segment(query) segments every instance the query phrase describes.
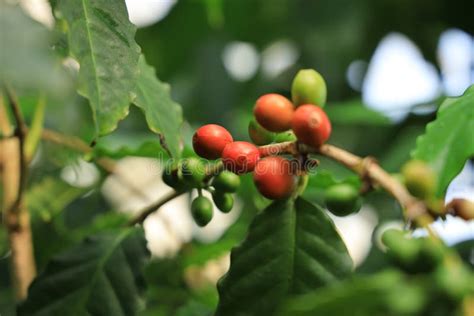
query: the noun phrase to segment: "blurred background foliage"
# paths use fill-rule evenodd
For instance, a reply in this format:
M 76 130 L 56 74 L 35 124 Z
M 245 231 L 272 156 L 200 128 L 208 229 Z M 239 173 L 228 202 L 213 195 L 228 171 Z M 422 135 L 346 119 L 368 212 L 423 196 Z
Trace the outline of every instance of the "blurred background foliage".
M 399 32 L 411 39 L 430 63 L 439 65 L 437 51 L 440 35 L 447 30 L 455 28 L 474 35 L 473 5 L 471 0 L 357 0 L 310 1 L 306 0 L 182 0 L 174 3 L 168 13 L 159 22 L 138 29 L 136 38 L 149 64 L 155 67 L 159 79 L 170 84 L 172 97 L 184 108 L 183 140 L 186 147 L 184 155 L 188 155 L 194 128 L 205 123 L 216 123 L 227 127 L 236 139 L 248 140 L 247 126 L 255 100 L 262 94 L 276 92 L 289 97 L 291 82 L 298 69 L 315 68 L 325 77 L 328 87 L 328 112 L 334 124 L 330 142 L 363 156 L 374 155 L 390 172 L 396 172 L 414 147 L 417 136 L 423 133 L 426 123 L 434 119 L 434 111 L 410 113 L 405 119 L 394 122 L 362 105 L 361 87 L 365 70 L 382 38 L 392 32 Z M 128 116 L 114 133 L 99 140 L 93 152 L 85 155 L 46 143 L 41 146 L 39 155 L 33 163 L 29 182 L 28 205 L 31 210 L 38 267 L 41 271 L 51 256 L 79 241 L 86 235 L 107 227 L 115 227 L 124 221 L 123 215 L 113 212 L 115 207 L 100 193 L 107 174 L 101 169 L 96 169 L 96 180 L 74 185 L 67 181 L 65 167 L 72 168 L 72 177 L 80 173 L 79 157 L 89 161 L 104 155 L 115 158 L 130 156 L 157 157 L 161 151 L 157 137 L 148 131 L 142 112 L 132 107 Z M 193 282 L 192 272 L 184 272 L 191 266 L 203 267 L 211 261 L 219 259 L 245 236 L 247 226 L 255 213 L 268 203 L 257 195 L 247 174 L 239 193 L 243 207 L 240 216 L 215 244 L 209 245 L 197 240 L 187 241 L 175 257 L 155 260 L 147 269 L 149 307 L 143 315 L 211 315 L 218 295 L 211 282 Z M 72 94 L 67 97 L 52 97 L 48 103 L 45 126 L 68 134 L 80 136 L 86 143 L 91 141 L 95 131 L 86 99 Z M 9 285 L 8 247 L 3 227 L 0 231 L 0 315 L 13 314 L 11 289 Z M 326 182 L 353 181 L 349 172 L 333 162 L 322 159 L 321 164 L 328 173 L 312 180 L 305 195 L 314 201 L 321 201 L 321 190 Z M 382 192 L 372 192 L 365 201 L 377 210 L 378 224 L 400 217 L 400 210 L 394 201 Z M 31 119 L 38 97 L 36 93 L 20 93 L 20 101 L 27 121 Z M 362 272 L 376 271 L 385 261 L 375 246 L 365 263 L 360 268 Z M 348 70 L 355 60 L 363 63 L 355 84 L 348 82 Z M 61 54 L 63 40 L 58 33 L 52 40 L 53 47 Z M 232 54 L 241 56 L 239 63 Z

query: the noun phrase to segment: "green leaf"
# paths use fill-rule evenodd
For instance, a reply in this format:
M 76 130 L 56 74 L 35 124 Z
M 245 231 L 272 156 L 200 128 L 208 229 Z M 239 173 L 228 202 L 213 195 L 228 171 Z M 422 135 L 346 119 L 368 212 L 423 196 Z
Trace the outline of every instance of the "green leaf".
M 45 27 L 34 21 L 23 13 L 19 6 L 6 5 L 3 1 L 0 5 L 0 28 L 1 32 L 0 41 L 0 83 L 5 82 L 11 85 L 15 88 L 20 88 L 38 90 L 46 90 L 49 92 L 53 92 L 57 95 L 64 92 L 68 85 L 68 80 L 64 73 L 60 72 L 53 55 L 52 51 L 49 47 L 50 33 Z
M 284 303 L 279 311 L 278 315 L 306 316 L 315 315 L 362 316 L 369 315 L 419 315 L 420 310 L 425 306 L 427 293 L 423 293 L 422 284 L 410 283 L 406 282 L 403 274 L 397 271 L 388 270 L 383 272 L 366 277 L 356 277 L 332 286 L 309 293 L 291 298 Z
M 117 127 L 118 122 L 127 115 L 137 73 L 137 67 L 140 50 L 134 39 L 136 28 L 129 22 L 125 1 L 93 0 L 60 0 L 58 7 L 68 25 L 68 35 L 70 52 L 80 63 L 79 82 L 80 86 L 79 93 L 89 99 L 92 110 L 97 134 L 102 135 L 110 133 Z
M 308 292 L 337 281 L 351 273 L 352 261 L 343 242 L 338 234 L 334 225 L 330 219 L 321 208 L 300 198 L 295 201 L 291 200 L 276 201 L 257 216 L 251 225 L 247 239 L 241 245 L 232 251 L 230 270 L 218 285 L 220 299 L 216 315 L 272 315 L 276 305 L 289 295 Z
M 154 132 L 162 136 L 161 141 L 164 148 L 171 153 L 169 155 L 177 159 L 180 155 L 180 130 L 183 120 L 181 107 L 171 99 L 169 85 L 157 79 L 154 68 L 148 65 L 143 55 L 139 59 L 139 73 L 137 83 L 135 104 L 144 112 L 148 126 Z
M 143 289 L 142 269 L 149 256 L 143 230 L 138 228 L 128 228 L 120 230 L 105 232 L 88 238 L 80 245 L 55 257 L 47 266 L 44 272 L 35 279 L 30 287 L 27 300 L 19 309 L 19 315 L 37 316 L 44 315 L 102 315 L 106 316 L 115 315 L 135 315 L 141 304 L 140 295 Z
M 50 221 L 55 216 L 62 212 L 71 202 L 87 192 L 90 188 L 80 188 L 74 187 L 56 178 L 50 177 L 46 177 L 39 182 L 33 185 L 26 195 L 27 206 L 34 220 L 38 217 L 45 221 Z
M 330 104 L 324 109 L 329 117 L 333 124 L 350 125 L 365 125 L 384 126 L 391 125 L 390 121 L 387 117 L 380 113 L 375 111 L 368 108 L 360 101 L 356 100 L 347 102 L 334 104 Z
M 453 179 L 463 168 L 467 159 L 474 156 L 474 86 L 470 86 L 463 95 L 457 98 L 449 98 L 443 103 L 438 111 L 436 120 L 428 124 L 424 135 L 420 136 L 417 140 L 417 146 L 412 155 L 414 158 L 426 161 L 438 173 L 437 196 L 442 196 L 450 183 Z
M 104 156 L 115 159 L 120 159 L 128 156 L 132 156 L 156 158 L 162 160 L 169 158 L 167 153 L 162 148 L 158 140 L 147 137 L 131 137 L 130 133 L 118 139 L 121 140 L 121 144 L 115 144 L 112 142 L 105 143 L 101 141 L 94 149 L 94 156 L 99 157 Z M 117 135 L 117 133 L 113 133 L 111 135 Z M 134 143 L 129 142 L 134 140 Z

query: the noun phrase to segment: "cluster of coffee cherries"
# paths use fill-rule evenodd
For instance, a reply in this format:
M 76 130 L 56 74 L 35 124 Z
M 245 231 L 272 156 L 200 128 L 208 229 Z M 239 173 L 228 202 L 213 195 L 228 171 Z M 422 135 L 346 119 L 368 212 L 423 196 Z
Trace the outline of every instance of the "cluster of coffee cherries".
M 238 175 L 253 172 L 254 182 L 259 192 L 266 198 L 275 200 L 288 198 L 296 191 L 299 176 L 305 172 L 301 162 L 303 157 L 285 157 L 271 154 L 271 150 L 264 153 L 259 146 L 288 141 L 295 141 L 317 149 L 329 139 L 331 132 L 331 123 L 323 108 L 325 104 L 327 91 L 325 81 L 319 73 L 311 69 L 298 71 L 293 81 L 291 90 L 292 101 L 281 95 L 272 93 L 261 96 L 256 102 L 254 109 L 254 118 L 249 124 L 248 132 L 253 143 L 242 141 L 234 141 L 233 137 L 224 127 L 214 124 L 205 125 L 197 129 L 193 137 L 193 148 L 197 155 L 208 160 L 222 159 L 223 171 L 216 175 L 210 175 L 203 162 L 197 158 L 188 158 L 164 174 L 163 181 L 178 190 L 184 187 L 178 187 L 180 177 L 186 185 L 197 188 L 199 193 L 203 189 L 209 190 L 217 207 L 224 212 L 230 211 L 234 202 L 231 193 L 236 191 L 240 182 Z M 357 211 L 360 207 L 358 191 L 350 185 L 339 184 L 329 188 L 326 195 L 326 205 L 332 212 L 341 216 Z M 212 218 L 212 202 L 201 194 L 192 202 L 191 211 L 197 225 L 205 226 Z

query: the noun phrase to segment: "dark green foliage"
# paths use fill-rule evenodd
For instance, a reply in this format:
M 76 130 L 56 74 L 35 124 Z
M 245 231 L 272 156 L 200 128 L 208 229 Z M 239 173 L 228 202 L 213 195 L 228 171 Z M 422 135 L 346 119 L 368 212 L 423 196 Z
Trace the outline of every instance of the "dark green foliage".
M 248 236 L 242 245 L 232 250 L 230 270 L 218 285 L 220 299 L 216 315 L 270 315 L 275 311 L 277 304 L 290 295 L 304 293 L 324 286 L 348 276 L 352 268 L 352 261 L 332 222 L 322 209 L 300 198 L 296 200 L 285 200 L 274 202 L 255 218 L 249 230 Z
M 140 297 L 144 287 L 142 275 L 142 269 L 149 256 L 142 230 L 137 228 L 130 228 L 115 231 L 105 232 L 86 238 L 82 244 L 54 257 L 40 276 L 34 281 L 29 290 L 28 299 L 20 306 L 19 315 L 84 315 L 88 314 L 99 315 L 135 315 L 142 306 Z

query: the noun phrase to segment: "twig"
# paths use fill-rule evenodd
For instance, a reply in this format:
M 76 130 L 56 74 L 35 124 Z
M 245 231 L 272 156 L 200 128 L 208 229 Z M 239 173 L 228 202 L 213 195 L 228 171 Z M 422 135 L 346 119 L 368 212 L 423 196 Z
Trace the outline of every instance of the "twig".
M 28 288 L 36 274 L 36 268 L 35 264 L 29 214 L 22 202 L 21 195 L 23 191 L 21 187 L 22 177 L 25 178 L 26 163 L 21 159 L 22 146 L 20 140 L 24 135 L 20 127 L 24 124 L 17 102 L 12 98 L 12 94 L 9 94 L 9 101 L 13 108 L 15 118 L 17 122 L 17 135 L 1 140 L 0 145 L 2 172 L 3 196 L 2 203 L 3 214 L 8 234 L 11 251 L 12 279 L 15 290 L 17 300 L 22 300 L 26 297 Z M 2 123 L 0 127 L 3 135 L 8 135 L 12 132 L 10 123 L 5 110 L 2 96 L 0 102 L 0 114 L 2 114 Z
M 19 107 L 17 99 L 15 95 L 12 90 L 8 87 L 6 87 L 5 90 L 14 118 L 16 122 L 16 128 L 15 133 L 18 138 L 19 154 L 18 158 L 20 162 L 20 180 L 17 194 L 15 203 L 11 207 L 11 211 L 16 212 L 16 210 L 20 210 L 19 206 L 21 202 L 24 189 L 25 189 L 26 181 L 28 170 L 27 161 L 25 155 L 25 151 L 26 125 L 24 121 L 23 116 Z
M 186 191 L 174 191 L 169 194 L 163 197 L 159 200 L 153 204 L 138 212 L 138 215 L 129 221 L 129 225 L 141 224 L 148 216 L 159 209 L 163 205 L 182 194 Z M 209 166 L 206 170 L 206 175 L 203 181 L 206 183 L 214 176 L 224 170 L 224 166 L 221 160 L 216 163 Z
M 184 193 L 186 192 L 184 191 L 172 191 L 172 192 L 166 195 L 156 202 L 149 206 L 138 212 L 138 215 L 132 218 L 128 223 L 128 225 L 132 226 L 138 224 L 142 224 L 147 217 L 158 209 L 165 204 L 170 201 Z
M 69 148 L 86 154 L 92 152 L 92 148 L 86 143 L 79 138 L 74 136 L 68 136 L 49 129 L 43 129 L 41 135 L 42 139 L 58 144 L 62 145 Z
M 411 221 L 423 222 L 422 226 L 426 226 L 425 222 L 430 222 L 431 217 L 428 212 L 426 205 L 421 201 L 411 195 L 404 186 L 395 179 L 377 164 L 373 158 L 369 157 L 363 158 L 335 146 L 327 144 L 325 144 L 317 148 L 310 147 L 296 142 L 286 142 L 275 144 L 259 147 L 262 156 L 284 154 L 289 154 L 293 155 L 299 153 L 306 154 L 310 153 L 323 155 L 340 163 L 360 176 L 367 179 L 381 187 L 395 198 L 400 204 L 404 210 L 406 218 Z
M 46 107 L 46 97 L 42 94 L 41 94 L 37 103 L 30 128 L 27 133 L 26 136 L 24 148 L 25 158 L 29 163 L 33 157 L 35 153 L 41 137 L 41 132 L 43 128 L 45 111 Z

